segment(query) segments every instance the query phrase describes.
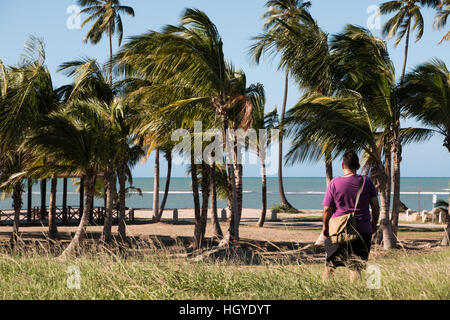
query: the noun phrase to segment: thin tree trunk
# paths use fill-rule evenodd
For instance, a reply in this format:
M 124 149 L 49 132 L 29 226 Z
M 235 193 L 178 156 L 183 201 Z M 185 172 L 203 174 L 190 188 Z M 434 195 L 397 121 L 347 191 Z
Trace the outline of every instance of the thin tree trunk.
M 238 214 L 237 193 L 235 172 L 234 163 L 236 157 L 234 147 L 231 147 L 232 158 L 230 163 L 227 164 L 228 178 L 228 183 L 231 189 L 231 217 L 229 227 L 227 233 L 224 238 L 219 245 L 221 247 L 229 245 L 233 241 L 239 241 L 238 234 L 238 228 L 236 228 L 236 222 L 235 222 L 238 218 Z M 222 114 L 223 131 L 224 141 L 228 141 L 230 138 L 228 134 L 228 120 L 226 116 Z
M 264 225 L 266 217 L 267 211 L 267 184 L 266 169 L 266 165 L 264 157 L 261 152 L 257 152 L 260 158 L 261 166 L 262 190 L 262 205 L 261 212 L 259 220 L 257 224 L 258 227 L 262 228 Z
M 13 198 L 14 212 L 14 218 L 13 229 L 11 239 L 11 243 L 13 244 L 17 241 L 19 237 L 20 217 L 21 210 L 22 206 L 22 188 L 20 184 L 16 184 L 14 187 L 12 198 Z
M 31 222 L 32 218 L 32 187 L 33 183 L 32 179 L 27 179 L 27 221 L 30 222 Z
M 387 199 L 387 208 L 389 211 L 391 207 L 392 179 L 392 154 L 390 149 L 386 147 L 385 154 L 385 161 L 384 165 L 385 171 L 387 178 L 388 181 L 386 187 L 386 191 L 387 195 L 389 195 Z
M 80 182 L 79 191 L 79 199 L 80 215 L 83 212 L 84 208 L 84 199 L 85 191 L 84 193 L 85 182 L 84 178 L 80 178 L 79 184 Z
M 113 82 L 112 77 L 112 61 L 113 57 L 112 40 L 112 26 L 110 21 L 109 26 L 108 32 L 109 34 L 109 48 L 110 60 L 109 77 L 109 81 L 111 87 Z
M 406 36 L 405 47 L 404 62 L 402 70 L 401 83 L 402 86 L 403 84 L 406 72 L 406 69 L 408 57 L 409 43 L 410 37 L 411 23 L 411 19 L 409 19 L 408 24 L 407 32 Z
M 62 207 L 62 217 L 63 223 L 64 225 L 68 223 L 67 206 L 67 188 L 68 180 L 69 179 L 65 178 L 63 180 L 63 188 Z
M 118 170 L 119 190 L 119 202 L 118 225 L 118 232 L 121 239 L 121 240 L 125 240 L 126 238 L 126 225 L 125 221 L 126 193 L 126 184 L 125 165 L 121 165 Z
M 325 154 L 325 159 L 326 175 L 326 179 L 327 187 L 333 179 L 333 162 L 331 154 L 327 151 Z
M 160 221 L 162 217 L 170 190 L 171 175 L 172 169 L 172 150 L 168 150 L 165 154 L 166 159 L 168 164 L 166 181 L 164 195 L 161 204 L 159 212 L 158 220 Z
M 282 125 L 280 127 L 279 143 L 278 158 L 278 180 L 280 199 L 282 206 L 288 208 L 294 208 L 288 201 L 285 195 L 283 180 L 283 143 L 284 129 Z M 285 116 L 287 103 L 288 94 L 289 78 L 289 73 L 287 70 L 285 80 L 285 86 L 284 97 L 281 115 L 281 124 L 283 124 Z
M 160 220 L 158 219 L 159 215 L 159 184 L 160 172 L 159 149 L 155 149 L 155 166 L 154 170 L 155 170 L 154 176 L 153 201 L 153 221 L 155 222 L 159 222 Z
M 211 222 L 213 226 L 214 234 L 214 236 L 220 239 L 224 238 L 223 237 L 223 233 L 219 222 L 218 215 L 217 198 L 216 171 L 216 167 L 214 162 L 210 168 L 211 179 L 210 180 L 210 193 L 212 214 L 211 217 Z
M 51 189 L 49 203 L 49 214 L 48 218 L 49 232 L 49 238 L 52 239 L 57 239 L 58 235 L 58 232 L 56 220 L 56 207 L 57 185 L 57 178 L 52 178 L 51 181 Z
M 198 249 L 203 247 L 204 239 L 205 237 L 207 220 L 210 189 L 209 174 L 209 168 L 206 163 L 202 163 L 202 179 L 201 183 L 202 197 L 202 201 L 201 214 L 195 222 L 195 247 Z
M 399 215 L 400 203 L 400 190 L 401 186 L 400 175 L 400 167 L 402 159 L 402 149 L 398 134 L 399 134 L 399 129 L 397 126 L 395 129 L 392 149 L 393 157 L 393 191 L 392 216 L 392 223 L 393 233 L 395 236 L 394 241 L 397 235 Z
M 95 190 L 95 174 L 91 173 L 86 178 L 85 183 L 86 195 L 85 200 L 85 204 L 80 222 L 80 223 L 74 237 L 67 248 L 63 252 L 60 257 L 62 258 L 66 258 L 74 254 L 79 248 L 82 235 L 86 233 L 86 225 L 89 219 L 89 215 L 92 209 L 92 201 L 94 196 Z
M 193 151 L 191 151 L 191 174 L 192 186 L 194 205 L 195 228 L 194 231 L 194 245 L 197 249 L 199 245 L 199 240 L 201 232 L 200 220 L 201 218 L 201 212 L 199 194 L 199 186 L 197 173 L 197 169 L 195 164 Z
M 373 178 L 376 183 L 380 196 L 380 232 L 382 236 L 383 246 L 385 250 L 388 250 L 394 248 L 395 243 L 390 219 L 389 215 L 388 200 L 387 200 L 390 195 L 387 195 L 386 191 L 387 187 L 387 180 L 382 163 L 380 163 L 373 169 Z
M 116 178 L 113 170 L 106 172 L 104 177 L 106 192 L 106 199 L 105 214 L 104 225 L 102 235 L 102 240 L 106 243 L 110 243 L 112 236 L 112 230 L 114 198 L 114 186 L 116 182 Z
M 47 212 L 46 211 L 46 187 L 47 183 L 46 179 L 42 179 L 40 182 L 41 203 L 40 212 L 41 219 L 44 220 L 46 216 Z

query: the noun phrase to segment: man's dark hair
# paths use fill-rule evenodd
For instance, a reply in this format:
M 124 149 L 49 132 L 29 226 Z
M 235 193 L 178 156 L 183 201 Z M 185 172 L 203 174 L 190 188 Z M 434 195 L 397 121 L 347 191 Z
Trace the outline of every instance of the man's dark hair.
M 345 168 L 352 170 L 358 170 L 360 167 L 359 158 L 356 152 L 352 150 L 350 150 L 345 153 L 343 157 L 343 163 Z

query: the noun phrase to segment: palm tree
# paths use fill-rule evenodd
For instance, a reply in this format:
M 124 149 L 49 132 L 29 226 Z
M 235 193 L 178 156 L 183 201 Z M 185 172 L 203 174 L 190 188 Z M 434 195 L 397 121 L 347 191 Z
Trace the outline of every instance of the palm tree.
M 89 41 L 93 44 L 97 44 L 101 40 L 104 33 L 108 33 L 109 45 L 109 51 L 110 61 L 112 61 L 113 54 L 112 41 L 112 37 L 117 31 L 118 35 L 118 45 L 121 46 L 123 35 L 123 25 L 120 13 L 125 13 L 134 17 L 135 13 L 132 7 L 120 5 L 120 0 L 78 0 L 78 4 L 84 8 L 80 13 L 86 13 L 91 15 L 82 23 L 82 28 L 88 23 L 95 20 L 90 30 L 84 39 L 84 43 Z M 109 76 L 109 81 L 112 85 L 112 66 L 111 64 Z
M 3 148 L 5 150 L 13 150 L 18 148 L 26 135 L 33 131 L 35 127 L 39 125 L 40 117 L 49 113 L 60 107 L 61 96 L 59 94 L 60 89 L 53 89 L 52 78 L 48 69 L 45 64 L 45 58 L 46 58 L 43 41 L 33 36 L 31 36 L 25 45 L 25 53 L 17 66 L 11 67 L 7 71 L 9 79 L 5 82 L 10 90 L 4 90 L 5 95 L 4 100 L 5 104 L 1 111 L 1 119 L 0 123 Z M 55 223 L 54 225 L 56 212 L 51 210 L 49 211 L 49 229 L 51 237 L 57 237 L 57 232 Z M 42 195 L 41 213 L 44 218 L 46 213 L 45 206 L 45 193 L 41 188 Z M 46 155 L 41 153 L 39 156 L 44 163 Z M 54 188 L 51 196 L 55 196 L 55 190 Z M 3 74 L 5 74 L 5 68 L 3 68 Z
M 441 4 L 438 7 L 438 9 L 436 17 L 434 22 L 434 26 L 437 30 L 441 30 L 446 24 L 448 18 L 450 14 L 450 0 L 442 0 Z M 438 43 L 440 44 L 445 41 L 450 41 L 450 31 L 448 31 L 443 37 L 441 41 Z
M 267 189 L 266 166 L 266 155 L 267 145 L 271 143 L 272 138 L 270 135 L 270 130 L 274 129 L 278 124 L 278 115 L 276 109 L 268 113 L 265 112 L 266 100 L 263 86 L 260 84 L 256 84 L 256 91 L 259 91 L 257 95 L 252 96 L 251 99 L 253 106 L 253 128 L 257 134 L 257 148 L 256 152 L 260 160 L 261 166 L 262 190 L 262 202 L 260 218 L 257 224 L 259 228 L 264 226 L 267 210 Z
M 139 74 L 144 76 L 152 85 L 143 86 L 137 91 L 151 101 L 160 101 L 159 105 L 163 105 L 163 111 L 170 109 L 185 114 L 199 112 L 205 116 L 205 108 L 210 109 L 209 115 L 219 120 L 222 127 L 223 136 L 226 137 L 230 127 L 231 111 L 236 105 L 240 104 L 240 127 L 246 129 L 250 127 L 252 106 L 245 92 L 242 91 L 242 73 L 235 71 L 233 67 L 226 63 L 224 57 L 222 40 L 216 27 L 206 14 L 196 9 L 186 9 L 183 15 L 179 26 L 166 26 L 162 32 L 151 31 L 143 35 L 132 38 L 118 55 L 117 60 L 124 65 L 129 65 Z M 233 197 L 232 210 L 234 219 L 227 240 L 234 239 L 239 240 L 238 228 L 239 216 L 236 170 L 237 168 L 236 155 L 232 150 L 233 161 L 228 164 L 229 179 Z
M 1 162 L 0 178 L 0 188 L 4 194 L 11 194 L 13 202 L 14 216 L 13 230 L 11 236 L 11 243 L 14 244 L 17 240 L 19 236 L 20 218 L 21 210 L 23 202 L 22 201 L 22 196 L 24 189 L 24 176 L 20 174 L 26 170 L 27 163 L 31 161 L 29 153 L 21 151 L 17 148 L 8 150 L 3 149 L 0 162 Z
M 414 117 L 426 125 L 432 128 L 434 132 L 444 136 L 444 145 L 450 153 L 450 73 L 445 63 L 441 60 L 434 58 L 431 62 L 423 63 L 406 75 L 405 80 L 404 93 L 405 97 L 404 101 L 404 105 L 408 115 Z M 449 226 L 447 226 L 447 235 L 449 231 Z
M 266 21 L 264 25 L 264 33 L 254 38 L 255 43 L 252 46 L 250 50 L 256 63 L 260 63 L 262 55 L 266 53 L 273 56 L 278 53 L 281 54 L 281 61 L 278 69 L 285 69 L 285 85 L 283 102 L 282 106 L 280 123 L 282 124 L 285 116 L 287 104 L 289 77 L 291 71 L 291 65 L 286 62 L 287 57 L 284 45 L 286 40 L 289 36 L 289 29 L 285 28 L 288 25 L 298 24 L 303 19 L 309 20 L 310 16 L 307 10 L 312 3 L 299 0 L 269 0 L 266 4 L 267 10 L 263 17 Z M 293 208 L 285 196 L 282 173 L 283 167 L 283 127 L 281 126 L 281 130 L 279 138 L 278 169 L 278 180 L 281 205 L 288 208 Z
M 79 175 L 85 180 L 84 188 L 86 197 L 85 204 L 80 223 L 76 233 L 70 244 L 62 253 L 62 257 L 66 257 L 74 253 L 79 247 L 81 236 L 85 233 L 85 229 L 92 207 L 93 199 L 95 192 L 95 183 L 97 175 L 104 170 L 106 162 L 110 155 L 108 151 L 111 140 L 104 137 L 108 127 L 98 110 L 105 107 L 99 102 L 93 101 L 89 102 L 75 102 L 67 104 L 64 109 L 52 113 L 41 120 L 39 127 L 27 140 L 25 144 L 26 149 L 35 152 L 44 152 L 48 157 L 49 161 L 46 165 L 47 170 L 67 176 Z
M 383 35 L 389 38 L 397 37 L 395 44 L 396 47 L 405 36 L 405 49 L 404 60 L 400 82 L 401 86 L 404 81 L 408 57 L 409 43 L 411 31 L 416 31 L 416 42 L 422 38 L 424 30 L 424 21 L 421 12 L 421 7 L 429 7 L 436 8 L 439 4 L 440 0 L 396 0 L 383 3 L 380 8 L 380 14 L 387 14 L 397 12 L 394 16 L 386 22 L 383 28 Z M 401 123 L 400 125 L 401 111 L 397 108 L 393 108 L 393 116 L 391 142 L 391 152 L 393 155 L 393 174 L 392 172 L 393 188 L 392 215 L 394 220 L 398 222 L 398 217 L 400 205 L 400 169 L 402 158 L 402 147 L 400 141 L 400 133 Z
M 411 31 L 416 31 L 416 42 L 422 38 L 424 30 L 424 20 L 421 11 L 422 7 L 437 8 L 440 4 L 440 0 L 396 0 L 383 3 L 380 7 L 380 14 L 386 14 L 395 13 L 395 15 L 386 22 L 382 31 L 383 35 L 389 38 L 397 37 L 395 44 L 396 47 L 405 36 L 405 51 L 403 67 L 400 82 L 403 83 L 405 75 L 408 56 L 409 43 Z

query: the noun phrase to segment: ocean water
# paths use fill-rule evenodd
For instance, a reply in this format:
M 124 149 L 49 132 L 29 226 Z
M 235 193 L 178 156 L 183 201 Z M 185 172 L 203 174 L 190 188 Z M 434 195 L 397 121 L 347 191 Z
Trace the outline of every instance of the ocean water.
M 401 201 L 414 210 L 430 210 L 432 206 L 433 193 L 440 199 L 449 199 L 450 178 L 401 178 Z M 326 182 L 324 178 L 287 178 L 284 181 L 286 196 L 293 206 L 300 209 L 320 209 L 326 187 Z M 189 178 L 172 178 L 170 192 L 165 208 L 190 208 L 194 207 Z M 143 193 L 142 197 L 135 193 L 131 193 L 127 199 L 127 206 L 131 208 L 152 208 L 153 186 L 153 178 L 134 178 L 134 186 L 140 188 Z M 244 188 L 243 203 L 244 208 L 261 208 L 261 178 L 244 178 L 243 184 Z M 274 204 L 280 203 L 279 198 L 277 177 L 268 179 L 267 194 L 269 208 Z M 76 188 L 69 179 L 68 188 L 68 206 L 79 206 L 79 196 Z M 39 183 L 33 186 L 33 206 L 40 206 L 40 194 Z M 12 199 L 8 196 L 0 202 L 0 210 L 12 209 Z M 62 179 L 58 183 L 57 205 L 62 206 Z M 163 177 L 160 181 L 160 201 L 162 201 L 165 180 Z M 27 207 L 27 192 L 23 193 L 23 207 Z M 95 205 L 103 206 L 103 199 L 95 199 Z M 219 201 L 219 209 L 226 206 L 225 201 Z M 47 193 L 49 193 L 50 183 L 47 182 Z M 47 195 L 47 205 L 49 198 Z

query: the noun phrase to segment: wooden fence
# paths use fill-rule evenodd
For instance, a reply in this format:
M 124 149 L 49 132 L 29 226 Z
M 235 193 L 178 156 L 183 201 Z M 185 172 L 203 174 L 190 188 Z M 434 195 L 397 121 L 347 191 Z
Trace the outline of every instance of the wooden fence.
M 76 223 L 80 222 L 82 214 L 82 209 L 79 207 L 68 206 L 65 211 L 62 207 L 56 207 L 56 214 L 57 224 L 64 225 Z M 48 222 L 48 212 L 47 207 L 44 213 L 41 213 L 40 207 L 33 207 L 30 212 L 25 211 L 20 213 L 20 225 L 29 223 L 36 224 L 44 224 Z M 105 217 L 105 207 L 94 207 L 89 217 L 90 224 L 103 224 Z M 14 222 L 14 210 L 0 210 L 0 225 L 12 225 Z M 132 223 L 135 221 L 134 214 L 135 209 L 126 209 L 125 214 L 125 220 Z M 114 209 L 113 212 L 113 224 L 118 223 L 118 210 Z

